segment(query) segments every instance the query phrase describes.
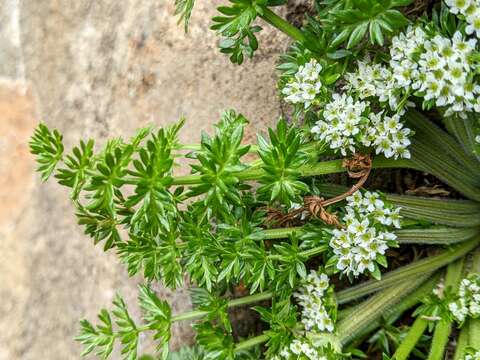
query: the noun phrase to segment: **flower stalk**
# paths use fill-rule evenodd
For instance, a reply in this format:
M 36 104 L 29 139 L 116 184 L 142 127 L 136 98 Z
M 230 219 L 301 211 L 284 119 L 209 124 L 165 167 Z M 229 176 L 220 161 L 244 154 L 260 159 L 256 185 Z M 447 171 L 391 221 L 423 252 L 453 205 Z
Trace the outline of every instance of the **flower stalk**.
M 452 326 L 452 321 L 443 319 L 436 324 L 430 350 L 428 360 L 440 360 L 444 358 L 445 347 L 447 345 Z M 461 280 L 463 274 L 464 258 L 450 264 L 447 269 L 445 281 L 445 288 L 451 288 L 456 291 Z
M 297 28 L 273 12 L 269 8 L 265 7 L 262 14 L 260 14 L 261 18 L 296 41 L 303 43 L 305 43 L 306 39 L 301 30 Z

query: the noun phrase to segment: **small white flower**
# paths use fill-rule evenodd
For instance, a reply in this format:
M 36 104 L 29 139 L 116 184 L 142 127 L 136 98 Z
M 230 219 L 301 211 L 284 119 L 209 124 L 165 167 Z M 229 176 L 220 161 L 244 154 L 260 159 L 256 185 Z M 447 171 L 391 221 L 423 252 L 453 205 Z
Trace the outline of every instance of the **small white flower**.
M 342 219 L 346 227 L 333 230 L 330 245 L 334 253 L 338 258 L 336 266 L 338 270 L 345 274 L 350 275 L 357 276 L 368 271 L 372 273 L 375 269 L 376 258 L 380 255 L 384 255 L 386 251 L 389 247 L 389 243 L 396 241 L 396 235 L 388 230 L 388 227 L 400 226 L 400 208 L 393 209 L 386 204 L 377 192 L 367 192 L 363 194 L 359 191 L 347 198 L 346 212 Z
M 474 274 L 466 278 L 461 281 L 458 292 L 458 298 L 456 301 L 449 303 L 449 309 L 455 319 L 459 322 L 463 322 L 467 317 L 471 317 L 475 318 L 480 315 L 480 275 Z
M 320 91 L 322 86 L 319 76 L 322 69 L 322 67 L 314 58 L 304 65 L 299 67 L 297 72 L 290 82 L 286 84 L 282 91 L 286 101 L 295 104 L 304 104 L 305 109 L 311 105 Z

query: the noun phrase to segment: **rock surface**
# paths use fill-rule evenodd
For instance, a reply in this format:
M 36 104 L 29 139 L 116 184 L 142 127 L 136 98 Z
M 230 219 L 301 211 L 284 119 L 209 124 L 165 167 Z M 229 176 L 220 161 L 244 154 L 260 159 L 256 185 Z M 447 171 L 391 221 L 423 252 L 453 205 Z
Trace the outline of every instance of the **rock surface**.
M 275 88 L 276 78 L 274 67 L 277 55 L 285 49 L 287 42 L 284 36 L 266 26 L 260 37 L 261 48 L 254 60 L 241 66 L 232 65 L 216 48 L 217 37 L 208 29 L 211 15 L 222 1 L 198 1 L 191 23 L 190 33 L 185 35 L 173 16 L 173 1 L 135 0 L 116 1 L 112 0 L 46 0 L 42 1 L 0 0 L 0 76 L 7 79 L 0 82 L 0 151 L 0 360 L 79 359 L 80 346 L 72 340 L 78 329 L 78 319 L 86 317 L 92 320 L 100 308 L 109 306 L 116 291 L 121 292 L 137 317 L 136 288 L 141 278 L 129 278 L 113 253 L 104 254 L 100 246 L 95 248 L 76 223 L 66 190 L 51 180 L 45 184 L 40 183 L 26 144 L 37 121 L 41 120 L 63 132 L 67 149 L 81 137 L 93 137 L 102 141 L 110 136 L 131 136 L 136 128 L 148 124 L 165 125 L 185 115 L 188 121 L 182 133 L 182 140 L 187 143 L 197 142 L 201 130 L 209 130 L 224 109 L 233 108 L 247 116 L 251 121 L 247 138 L 253 139 L 255 132 L 274 122 L 281 112 Z M 190 307 L 186 290 L 173 292 L 159 287 L 159 294 L 168 300 L 176 312 Z M 190 342 L 191 334 L 188 323 L 175 327 L 174 347 Z M 152 352 L 152 344 L 142 340 L 142 350 Z

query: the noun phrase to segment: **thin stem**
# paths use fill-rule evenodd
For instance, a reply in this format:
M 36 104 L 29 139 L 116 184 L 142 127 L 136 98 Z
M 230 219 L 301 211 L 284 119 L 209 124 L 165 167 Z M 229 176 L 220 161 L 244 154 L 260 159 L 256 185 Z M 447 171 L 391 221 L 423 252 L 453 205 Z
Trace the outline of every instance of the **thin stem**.
M 244 305 L 256 302 L 258 302 L 270 299 L 272 296 L 272 292 L 265 292 L 230 300 L 228 303 L 228 307 L 235 307 Z M 206 311 L 196 310 L 191 311 L 175 315 L 171 317 L 172 322 L 197 319 L 205 316 L 209 313 Z
M 328 249 L 328 245 L 320 245 L 322 246 L 315 247 L 311 249 L 303 251 L 298 253 L 299 257 L 307 258 L 307 259 L 317 255 L 324 252 Z M 282 258 L 282 255 L 278 254 L 271 254 L 273 255 L 268 255 L 269 258 L 274 260 L 278 260 Z
M 467 200 L 437 199 L 426 198 L 404 195 L 386 194 L 386 199 L 396 205 L 401 207 L 401 214 L 406 217 L 419 220 L 423 220 L 439 224 L 457 227 L 471 227 L 480 225 L 480 203 Z M 334 196 L 342 193 L 348 190 L 348 188 L 340 185 L 324 183 L 324 184 L 317 183 L 316 185 L 322 196 Z
M 368 299 L 358 306 L 356 312 L 352 314 L 347 318 L 340 321 L 337 325 L 337 334 L 342 345 L 346 345 L 358 336 L 367 327 L 373 322 L 382 317 L 384 312 L 393 307 L 409 294 L 423 283 L 428 277 L 428 275 L 417 275 L 417 276 L 407 281 L 401 283 L 377 294 Z
M 480 238 L 476 238 L 456 246 L 451 250 L 447 250 L 438 255 L 420 260 L 407 265 L 383 275 L 381 281 L 371 280 L 359 285 L 340 291 L 337 299 L 339 304 L 343 304 L 358 298 L 405 280 L 416 275 L 421 274 L 430 273 L 462 257 L 477 246 Z
M 436 324 L 429 354 L 428 360 L 440 360 L 444 358 L 445 347 L 447 345 L 452 326 L 452 321 L 446 320 L 442 320 Z M 463 258 L 448 265 L 445 281 L 445 288 L 451 288 L 456 291 L 460 282 L 463 273 L 464 259 Z
M 461 330 L 458 337 L 454 356 L 453 360 L 463 360 L 465 355 L 465 352 L 469 344 L 469 338 L 468 327 L 469 329 L 468 322 Z
M 451 322 L 447 321 L 441 321 L 436 325 L 434 333 L 432 340 L 430 352 L 427 360 L 440 360 L 444 359 L 445 348 L 448 342 L 448 338 L 451 331 Z
M 284 228 L 272 229 L 264 230 L 263 232 L 265 240 L 266 239 L 282 239 L 287 238 L 295 232 L 300 232 L 304 231 L 302 227 L 291 227 L 289 228 Z
M 250 348 L 268 341 L 269 337 L 268 335 L 264 334 L 258 336 L 250 338 L 237 344 L 235 347 L 235 352 L 239 352 L 246 349 Z
M 313 165 L 307 165 L 301 166 L 298 170 L 302 176 L 306 177 L 345 172 L 346 170 L 342 165 L 342 159 L 332 160 L 319 162 Z M 412 167 L 413 163 L 407 159 L 399 160 L 387 159 L 379 157 L 373 160 L 373 168 L 391 168 Z M 250 168 L 235 174 L 235 175 L 239 180 L 246 181 L 257 180 L 265 174 L 264 170 L 259 168 Z M 201 183 L 201 175 L 195 175 L 177 176 L 173 178 L 172 185 L 193 185 Z
M 295 40 L 300 42 L 305 43 L 306 39 L 304 35 L 301 30 L 297 28 L 279 16 L 269 9 L 265 7 L 262 14 L 260 16 L 267 22 Z
M 474 346 L 478 346 L 480 343 L 480 318 L 474 319 L 470 318 L 468 325 L 468 341 L 469 345 Z
M 392 358 L 392 359 L 397 360 L 407 360 L 409 355 L 425 331 L 428 325 L 428 321 L 420 316 L 416 318 L 416 319 L 412 325 L 403 341 L 397 349 Z
M 476 227 L 472 228 L 454 228 L 439 226 L 430 226 L 432 227 L 424 228 L 401 229 L 394 231 L 397 236 L 397 240 L 401 245 L 406 244 L 426 244 L 449 245 L 466 241 L 472 238 L 480 232 L 480 229 Z M 264 238 L 269 240 L 276 239 L 282 239 L 287 238 L 294 233 L 301 233 L 304 229 L 301 227 L 292 227 L 288 228 L 269 229 L 263 231 Z

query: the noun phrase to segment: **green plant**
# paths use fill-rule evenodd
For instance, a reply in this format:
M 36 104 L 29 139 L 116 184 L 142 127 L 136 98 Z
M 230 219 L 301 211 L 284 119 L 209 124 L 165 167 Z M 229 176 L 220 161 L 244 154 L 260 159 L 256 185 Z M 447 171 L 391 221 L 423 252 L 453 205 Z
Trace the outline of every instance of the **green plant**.
M 471 354 L 480 334 L 476 313 L 465 305 L 476 291 L 480 218 L 480 164 L 476 155 L 474 115 L 480 107 L 475 101 L 479 62 L 476 42 L 468 37 L 466 20 L 449 12 L 448 4 L 437 4 L 420 18 L 411 17 L 419 9 L 408 7 L 411 1 L 343 0 L 315 1 L 315 14 L 307 17 L 302 29 L 296 28 L 270 10 L 285 1 L 253 0 L 230 0 L 229 6 L 221 7 L 212 27 L 224 38 L 219 46 L 237 64 L 257 50 L 258 16 L 293 38 L 294 43 L 281 59 L 279 89 L 286 102 L 294 105 L 293 122 L 281 118 L 276 127 L 268 130 L 268 138 L 259 134 L 255 144 L 245 144 L 243 137 L 247 119 L 234 111 L 224 112 L 212 135 L 202 134 L 199 144 L 182 144 L 177 138 L 185 119 L 164 129 L 144 128 L 131 139 L 111 139 L 102 149 L 96 149 L 93 140 L 84 140 L 66 155 L 61 134 L 41 123 L 30 141 L 43 181 L 52 176 L 70 190 L 78 221 L 96 244 L 102 241 L 105 251 L 115 251 L 131 276 L 140 272 L 148 282 L 158 281 L 171 288 L 182 286 L 186 277 L 195 285 L 193 311 L 175 315 L 147 284 L 139 287 L 139 302 L 143 315 L 141 321 L 132 319 L 121 296 L 115 298 L 112 311 L 101 310 L 97 326 L 83 319 L 78 340 L 85 346 L 84 355 L 93 352 L 106 359 L 117 342 L 125 359 L 136 359 L 139 333 L 151 333 L 163 358 L 168 357 L 172 323 L 193 320 L 198 347 L 170 356 L 212 359 L 266 358 L 271 359 L 343 359 L 382 351 L 384 358 L 405 359 L 414 354 L 431 359 L 442 359 L 453 326 L 461 326 L 457 359 Z M 433 199 L 363 190 L 373 170 L 403 168 L 430 174 L 457 192 L 462 199 Z M 267 329 L 246 339 L 235 338 L 229 315 L 229 308 L 252 305 Z M 177 11 L 187 27 L 194 1 L 176 1 Z M 190 175 L 177 176 L 173 169 L 181 156 L 190 159 Z M 329 183 L 321 176 L 345 172 L 350 187 Z M 403 253 L 412 248 L 414 253 L 391 269 L 398 245 Z M 239 298 L 230 297 L 234 288 L 246 288 L 250 294 Z M 450 74 L 438 90 L 434 86 L 442 72 Z M 433 333 L 427 352 L 423 341 L 428 331 Z M 246 162 L 246 154 L 257 155 L 256 160 Z M 416 318 L 409 326 L 409 314 Z

